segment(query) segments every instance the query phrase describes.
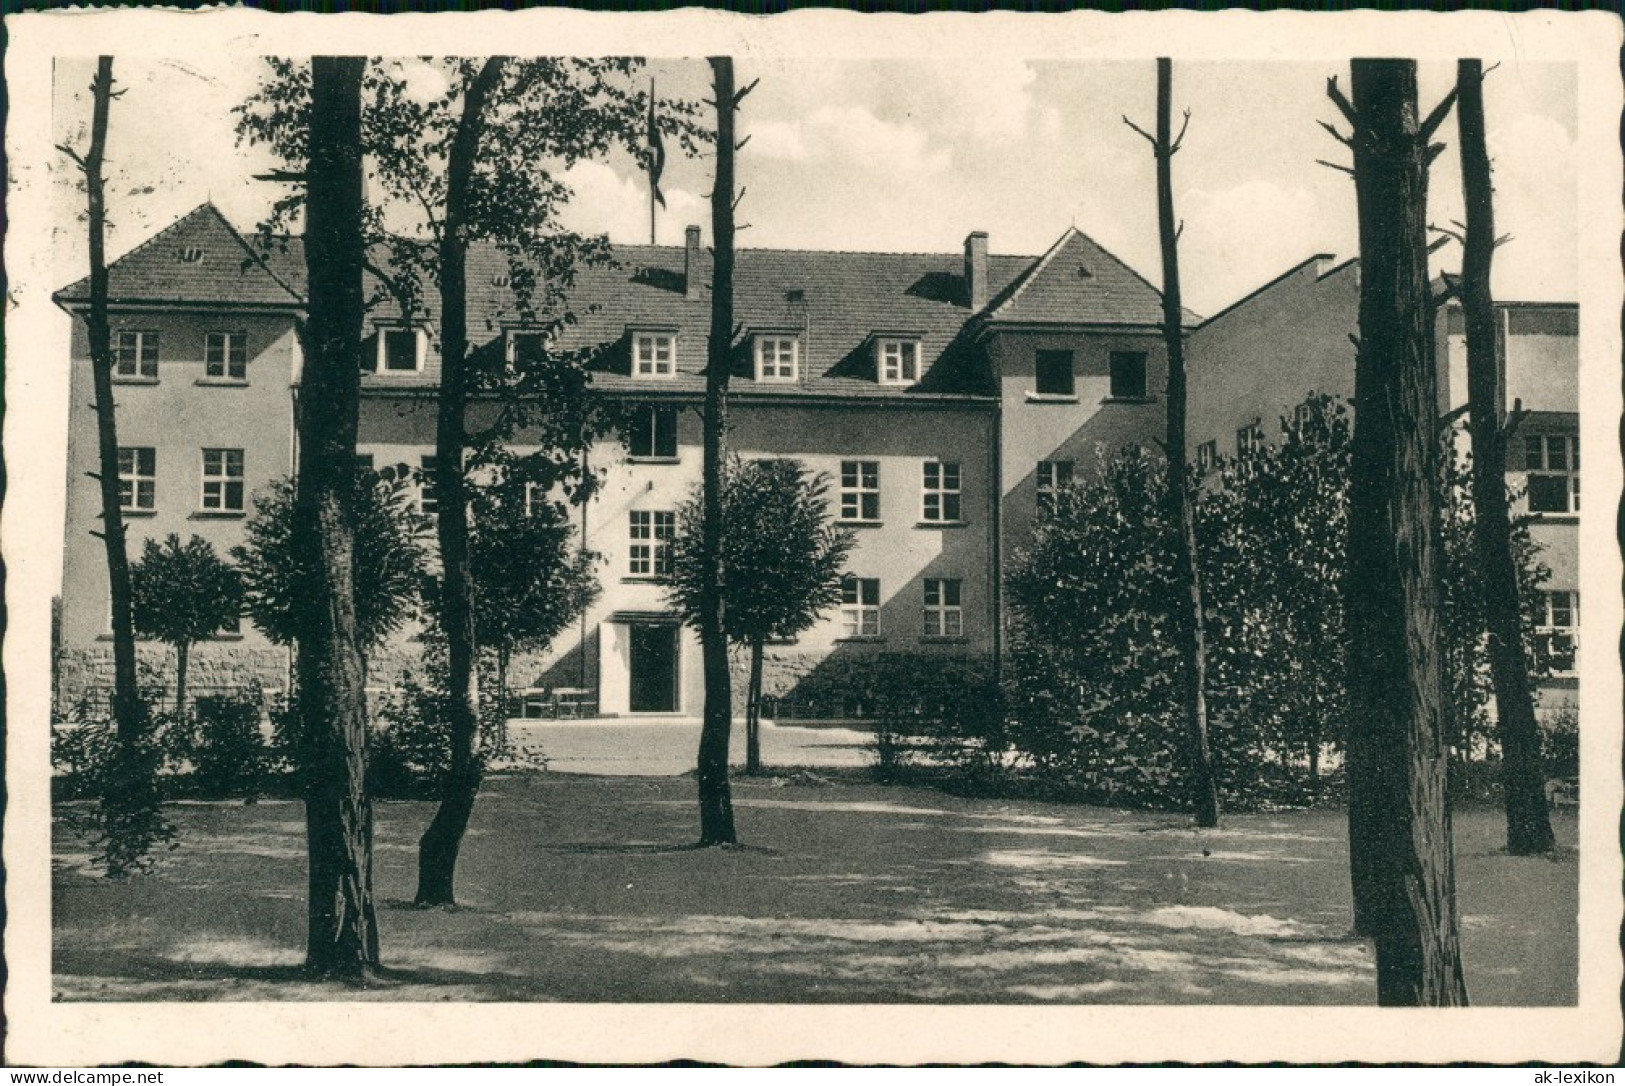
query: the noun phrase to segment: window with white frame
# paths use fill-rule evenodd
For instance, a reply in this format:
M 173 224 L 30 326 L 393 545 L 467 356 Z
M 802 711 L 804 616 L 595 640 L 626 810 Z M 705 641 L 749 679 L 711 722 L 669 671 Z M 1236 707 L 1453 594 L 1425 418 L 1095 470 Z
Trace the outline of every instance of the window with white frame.
M 376 351 L 370 367 L 371 372 L 386 373 L 418 372 L 422 370 L 426 353 L 427 338 L 424 330 L 418 327 L 397 326 L 378 328 L 376 336 Z
M 1532 513 L 1578 513 L 1580 509 L 1579 441 L 1577 435 L 1531 434 L 1525 436 L 1525 468 L 1527 473 L 1528 508 Z
M 879 461 L 857 460 L 845 460 L 841 466 L 840 509 L 840 520 L 860 522 L 879 521 L 880 515 Z
M 880 583 L 878 579 L 847 576 L 842 581 L 841 623 L 843 637 L 874 637 L 879 635 L 879 613 Z
M 117 332 L 113 339 L 113 377 L 140 380 L 147 379 L 154 380 L 158 379 L 159 348 L 160 340 L 158 331 L 125 330 Z
M 799 341 L 797 337 L 788 335 L 759 335 L 755 339 L 756 380 L 766 382 L 793 382 L 798 379 Z
M 427 517 L 438 516 L 437 469 L 437 456 L 423 455 L 420 459 L 417 482 L 418 486 L 418 506 L 420 514 Z
M 1209 440 L 1198 444 L 1196 460 L 1199 471 L 1205 473 L 1217 468 L 1219 456 L 1216 440 Z
M 667 577 L 671 575 L 671 544 L 675 534 L 676 514 L 671 511 L 653 511 L 635 510 L 629 512 L 630 541 L 628 574 L 637 577 Z
M 155 510 L 155 449 L 151 447 L 120 447 L 118 451 L 119 474 L 118 479 L 120 506 L 122 511 L 132 513 L 151 512 Z
M 508 369 L 522 371 L 534 368 L 545 359 L 547 336 L 540 331 L 516 330 L 509 330 L 506 341 L 505 358 Z
M 1053 510 L 1057 493 L 1072 484 L 1074 472 L 1074 462 L 1070 460 L 1047 460 L 1038 462 L 1036 474 L 1036 504 L 1040 511 Z
M 668 332 L 638 332 L 633 334 L 633 376 L 649 378 L 669 378 L 675 375 L 675 334 Z
M 1536 630 L 1536 642 L 1540 663 L 1553 674 L 1573 674 L 1577 669 L 1577 660 L 1580 606 L 1578 591 L 1548 591 L 1542 593 L 1542 610 L 1538 618 Z
M 202 449 L 202 478 L 201 509 L 212 512 L 242 512 L 244 508 L 244 452 L 240 449 L 207 449 Z
M 877 341 L 878 371 L 881 384 L 900 386 L 916 384 L 920 378 L 920 345 L 917 340 L 901 338 L 882 338 Z
M 1264 432 L 1261 422 L 1256 419 L 1251 423 L 1236 430 L 1236 447 L 1238 457 L 1249 455 L 1262 449 L 1264 444 Z
M 627 429 L 628 452 L 631 457 L 645 459 L 676 459 L 678 455 L 677 436 L 678 413 L 676 407 L 638 406 L 631 409 Z
M 961 580 L 926 578 L 924 582 L 924 636 L 930 638 L 956 638 L 963 635 L 963 616 L 961 604 Z
M 954 523 L 961 521 L 961 475 L 960 466 L 957 462 L 927 461 L 923 463 L 922 519 L 928 522 Z
M 228 381 L 246 381 L 246 333 L 240 332 L 207 332 L 205 338 L 205 376 L 210 379 Z

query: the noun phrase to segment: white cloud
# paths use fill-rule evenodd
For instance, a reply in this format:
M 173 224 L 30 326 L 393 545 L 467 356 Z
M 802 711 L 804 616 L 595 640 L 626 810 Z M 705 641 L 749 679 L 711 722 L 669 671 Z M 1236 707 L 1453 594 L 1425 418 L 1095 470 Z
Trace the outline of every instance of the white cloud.
M 1187 225 L 1180 241 L 1181 283 L 1187 305 L 1205 314 L 1214 312 L 1241 294 L 1265 282 L 1313 254 L 1325 232 L 1325 214 L 1314 194 L 1307 189 L 1264 181 L 1253 181 L 1218 190 L 1193 189 L 1178 196 L 1175 209 Z
M 759 121 L 747 126 L 746 130 L 750 140 L 748 153 L 770 159 L 797 161 L 807 159 L 808 152 L 802 137 L 801 126 L 795 122 L 779 121 Z
M 626 243 L 646 243 L 649 236 L 649 193 L 647 176 L 640 172 L 624 177 L 608 164 L 594 161 L 577 163 L 561 176 L 574 192 L 573 198 L 561 213 L 561 219 L 567 227 L 583 233 L 606 233 L 613 239 Z M 685 226 L 703 222 L 708 209 L 705 201 L 688 190 L 663 186 L 667 207 L 657 210 L 657 240 L 663 244 L 680 244 Z

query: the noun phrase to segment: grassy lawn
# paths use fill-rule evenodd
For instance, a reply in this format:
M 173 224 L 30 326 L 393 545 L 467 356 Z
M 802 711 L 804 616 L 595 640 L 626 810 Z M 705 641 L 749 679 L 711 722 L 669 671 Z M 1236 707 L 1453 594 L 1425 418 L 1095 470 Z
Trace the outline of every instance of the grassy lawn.
M 387 983 L 363 992 L 299 977 L 304 920 L 302 807 L 294 802 L 176 804 L 183 845 L 155 874 L 119 883 L 100 878 L 87 866 L 88 847 L 58 825 L 54 859 L 54 974 L 59 1000 L 333 999 L 562 1001 L 1372 1004 L 1375 995 L 1370 949 L 1350 937 L 1344 816 L 1339 810 L 1229 816 L 1222 830 L 1195 832 L 1182 817 L 1043 803 L 955 798 L 928 790 L 860 783 L 735 782 L 742 849 L 689 850 L 698 830 L 691 778 L 584 777 L 553 773 L 492 778 L 477 807 L 458 876 L 460 908 L 412 910 L 416 838 L 432 813 L 428 803 L 381 803 L 377 831 L 377 871 Z M 1577 869 L 1573 810 L 1558 813 L 1559 858 L 1511 858 L 1501 852 L 1502 818 L 1495 808 L 1469 807 L 1456 813 L 1458 870 L 1469 992 L 1475 1004 L 1560 1005 L 1575 1001 Z

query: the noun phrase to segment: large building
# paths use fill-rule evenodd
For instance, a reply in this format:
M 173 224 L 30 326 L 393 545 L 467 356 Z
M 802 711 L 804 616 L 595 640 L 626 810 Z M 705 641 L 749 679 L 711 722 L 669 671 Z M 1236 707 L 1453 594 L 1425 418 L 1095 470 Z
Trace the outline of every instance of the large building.
M 1024 545 L 1046 492 L 1094 470 L 1098 452 L 1161 434 L 1165 372 L 1158 290 L 1075 228 L 1039 257 L 990 255 L 987 235 L 972 232 L 959 254 L 743 250 L 738 254 L 736 316 L 744 332 L 731 377 L 729 447 L 742 456 L 790 456 L 829 476 L 833 514 L 857 534 L 841 606 L 795 643 L 770 647 L 770 689 L 793 705 L 795 688 L 813 673 L 838 676 L 847 662 L 881 653 L 986 656 L 999 651 L 1004 557 Z M 122 487 L 133 556 L 144 538 L 199 534 L 223 551 L 240 541 L 254 493 L 293 469 L 305 264 L 296 239 L 262 253 L 209 205 L 201 206 L 113 264 L 110 278 Z M 703 696 L 697 645 L 666 604 L 663 582 L 676 509 L 696 484 L 710 308 L 710 255 L 692 227 L 684 247 L 616 246 L 613 265 L 582 268 L 570 298 L 579 319 L 556 344 L 597 348 L 592 387 L 630 408 L 628 432 L 591 450 L 604 483 L 578 514 L 587 546 L 602 556 L 600 601 L 545 657 L 520 663 L 515 685 L 564 690 L 596 715 L 694 716 Z M 1347 393 L 1355 309 L 1352 264 L 1326 275 L 1313 263 L 1297 269 L 1205 323 L 1189 315 L 1193 448 L 1288 409 L 1309 389 Z M 56 296 L 74 317 L 59 698 L 69 700 L 109 684 L 108 605 L 99 511 L 84 281 Z M 415 325 L 384 304 L 369 314 L 358 451 L 377 465 L 407 463 L 432 479 L 437 354 L 431 313 Z M 1508 307 L 1511 333 L 1542 337 L 1509 353 L 1509 367 L 1539 370 L 1514 381 L 1543 437 L 1540 476 L 1577 472 L 1575 307 Z M 532 335 L 499 254 L 479 249 L 470 257 L 470 328 L 480 352 L 522 352 Z M 246 622 L 194 651 L 194 689 L 285 682 L 288 656 Z M 1550 550 L 1573 566 L 1575 506 L 1546 514 Z M 1447 317 L 1440 330 L 1446 369 L 1459 369 L 1459 344 Z M 373 660 L 375 681 L 386 684 L 405 651 Z M 1573 578 L 1553 578 L 1555 602 Z M 1566 386 L 1569 401 L 1540 399 Z M 432 484 L 418 498 L 432 512 Z

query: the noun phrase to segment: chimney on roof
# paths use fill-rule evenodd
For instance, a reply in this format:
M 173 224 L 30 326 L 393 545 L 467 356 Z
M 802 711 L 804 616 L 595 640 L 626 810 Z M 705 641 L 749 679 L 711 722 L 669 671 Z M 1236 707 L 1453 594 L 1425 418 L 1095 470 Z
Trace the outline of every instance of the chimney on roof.
M 983 231 L 974 231 L 967 236 L 964 246 L 964 276 L 969 306 L 972 311 L 979 311 L 985 307 L 989 299 L 989 277 L 988 234 Z
M 701 285 L 700 280 L 701 230 L 698 225 L 689 225 L 685 232 L 685 282 L 684 293 L 685 299 L 693 300 L 699 298 Z

